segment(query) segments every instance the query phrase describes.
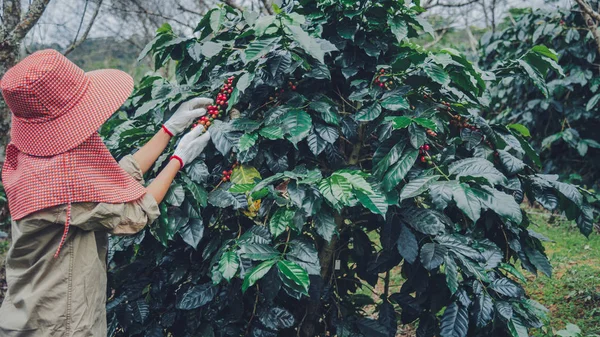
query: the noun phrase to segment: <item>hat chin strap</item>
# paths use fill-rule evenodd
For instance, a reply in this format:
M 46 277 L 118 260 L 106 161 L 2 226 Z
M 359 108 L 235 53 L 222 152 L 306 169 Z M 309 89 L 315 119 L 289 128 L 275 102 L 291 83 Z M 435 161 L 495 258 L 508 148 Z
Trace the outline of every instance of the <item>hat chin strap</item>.
M 56 251 L 54 255 L 55 260 L 60 255 L 61 250 L 66 242 L 70 226 L 71 217 L 72 199 L 73 201 L 72 192 L 72 188 L 69 188 L 68 191 L 69 195 L 66 210 L 66 215 L 63 234 L 62 235 L 59 246 Z M 73 165 L 70 157 L 70 153 L 67 151 L 64 155 L 64 160 L 65 162 L 63 168 L 65 169 L 65 173 L 67 177 L 70 184 L 72 184 L 73 180 L 71 176 L 73 171 L 72 165 Z
M 64 229 L 59 246 L 54 256 L 55 260 L 59 256 L 60 252 L 66 241 L 70 226 L 71 210 L 71 203 L 70 201 L 67 205 L 66 212 L 66 217 Z

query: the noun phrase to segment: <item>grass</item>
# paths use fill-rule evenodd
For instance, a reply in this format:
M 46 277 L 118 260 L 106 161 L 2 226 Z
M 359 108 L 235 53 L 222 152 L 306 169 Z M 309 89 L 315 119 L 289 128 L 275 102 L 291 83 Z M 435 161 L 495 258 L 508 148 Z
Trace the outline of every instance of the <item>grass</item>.
M 584 334 L 600 334 L 600 235 L 593 233 L 588 240 L 578 232 L 579 231 L 573 223 L 562 219 L 552 220 L 546 213 L 535 213 L 530 215 L 533 224 L 531 228 L 554 241 L 544 243 L 549 259 L 554 268 L 552 278 L 544 276 L 528 276 L 530 281 L 526 286 L 527 293 L 533 298 L 547 307 L 550 311 L 548 328 L 533 332 L 535 336 L 553 336 L 556 331 L 564 329 L 567 323 L 572 323 L 578 325 Z
M 554 269 L 552 278 L 541 275 L 535 276 L 523 270 L 529 281 L 525 286 L 527 293 L 534 299 L 546 306 L 549 310 L 549 319 L 545 327 L 531 332 L 533 337 L 547 337 L 556 336 L 556 332 L 565 328 L 568 323 L 575 324 L 581 328 L 583 336 L 594 334 L 600 334 L 600 237 L 599 233 L 593 233 L 588 240 L 581 234 L 574 223 L 561 218 L 552 218 L 550 214 L 535 210 L 529 210 L 532 224 L 530 228 L 552 240 L 544 243 L 548 257 Z M 398 267 L 390 273 L 390 289 L 399 289 L 403 281 Z M 383 290 L 383 280 L 373 290 L 363 286 L 360 293 L 372 296 L 377 302 Z M 414 329 L 410 326 L 399 328 L 399 337 L 415 336 Z M 374 242 L 379 243 L 378 234 L 373 232 L 369 235 Z M 374 314 L 374 307 L 366 309 L 367 313 Z

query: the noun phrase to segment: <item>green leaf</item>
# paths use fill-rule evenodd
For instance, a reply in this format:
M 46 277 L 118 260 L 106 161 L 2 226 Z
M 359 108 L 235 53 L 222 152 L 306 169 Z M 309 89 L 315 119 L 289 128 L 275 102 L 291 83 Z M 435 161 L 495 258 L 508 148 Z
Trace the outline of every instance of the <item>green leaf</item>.
M 516 277 L 516 278 L 522 282 L 527 282 L 527 280 L 523 274 L 517 269 L 512 265 L 507 263 L 501 263 L 499 267 L 499 268 L 504 270 Z
M 525 163 L 511 154 L 507 151 L 503 150 L 497 150 L 498 154 L 499 154 L 499 158 L 503 166 L 508 174 L 513 175 L 519 173 L 525 169 Z
M 202 284 L 190 288 L 182 294 L 177 294 L 176 308 L 182 310 L 191 310 L 196 309 L 205 305 L 209 303 L 213 299 L 217 292 L 217 288 L 214 287 L 210 284 Z
M 529 334 L 527 329 L 525 326 L 518 317 L 514 317 L 509 320 L 508 324 L 509 330 L 510 331 L 512 336 L 515 337 L 529 337 Z
M 316 133 L 312 133 L 307 137 L 307 141 L 310 151 L 316 156 L 320 155 L 327 147 L 328 143 L 320 136 Z
M 537 45 L 533 47 L 532 46 L 531 51 L 532 51 L 547 57 L 557 62 L 558 62 L 558 56 L 556 52 L 554 50 L 550 49 L 544 45 Z
M 465 337 L 469 329 L 469 320 L 468 313 L 467 309 L 462 306 L 456 302 L 452 302 L 445 310 L 440 323 L 440 337 Z
M 397 142 L 393 139 L 391 139 L 381 144 L 377 149 L 373 157 L 374 168 L 373 173 L 379 177 L 383 177 L 388 170 L 390 166 L 398 162 L 403 152 L 406 145 L 406 141 L 403 137 L 401 140 Z M 388 146 L 392 145 L 391 148 Z
M 521 124 L 517 123 L 513 123 L 515 124 L 511 124 L 507 125 L 508 128 L 514 130 L 519 133 L 523 136 L 526 137 L 530 137 L 531 135 L 529 129 L 525 126 Z
M 445 257 L 447 253 L 447 249 L 440 245 L 433 243 L 426 243 L 421 249 L 420 256 L 420 260 L 424 267 L 428 270 L 432 270 L 440 266 L 444 261 Z
M 275 37 L 273 38 L 269 38 L 260 40 L 256 40 L 250 43 L 244 52 L 244 58 L 246 64 L 257 59 L 265 55 L 280 41 L 281 37 Z
M 310 132 L 312 125 L 312 120 L 309 114 L 302 110 L 293 109 L 293 110 L 288 111 L 286 115 L 282 118 L 281 123 L 281 127 L 284 128 L 289 137 L 287 137 L 292 143 L 296 144 L 303 139 L 307 137 Z
M 480 201 L 483 207 L 491 210 L 505 219 L 513 222 L 519 224 L 523 221 L 521 209 L 519 205 L 512 196 L 492 188 L 484 186 L 481 189 L 477 188 L 472 188 L 473 191 Z
M 294 40 L 296 41 L 303 50 L 316 59 L 321 63 L 324 63 L 324 57 L 325 53 L 322 49 L 320 44 L 304 30 L 299 26 L 285 24 L 290 31 Z
M 408 26 L 405 20 L 403 20 L 403 17 L 398 15 L 390 15 L 387 22 L 392 32 L 395 36 L 398 42 L 402 43 L 402 42 L 408 35 Z
M 257 19 L 254 26 L 255 33 L 257 37 L 261 37 L 266 31 L 275 21 L 276 17 L 273 15 L 268 15 L 266 16 L 262 16 Z
M 236 88 L 240 93 L 244 93 L 248 87 L 249 87 L 253 80 L 255 75 L 254 74 L 244 73 L 238 80 L 236 84 Z M 234 105 L 231 102 L 230 105 Z
M 445 263 L 445 267 L 444 274 L 445 272 L 446 283 L 451 294 L 455 294 L 458 289 L 458 269 L 456 263 L 451 255 L 446 255 L 444 265 Z
M 179 231 L 179 233 L 183 240 L 189 245 L 196 250 L 199 243 L 203 236 L 204 232 L 204 228 L 202 219 L 190 219 L 187 224 L 182 227 Z
M 432 36 L 431 37 L 435 38 L 434 30 L 432 26 L 427 19 L 427 18 L 420 15 L 416 16 L 412 16 L 413 19 L 418 22 L 418 23 L 425 33 L 426 33 Z
M 221 44 L 209 41 L 207 41 L 202 45 L 201 50 L 202 54 L 207 58 L 212 58 L 212 57 L 217 55 L 222 51 L 223 47 Z
M 361 204 L 375 214 L 379 214 L 385 216 L 387 212 L 388 205 L 385 196 L 379 192 L 371 193 L 368 194 L 360 190 L 355 190 L 354 192 L 357 198 Z
M 233 169 L 231 177 L 231 182 L 236 185 L 251 184 L 255 184 L 256 180 L 260 180 L 261 178 L 260 174 L 257 169 L 251 166 L 245 165 L 240 165 Z
M 337 25 L 337 31 L 339 36 L 345 39 L 349 40 L 354 41 L 355 35 L 359 28 L 359 26 L 355 23 L 353 24 L 348 22 L 344 22 L 341 24 Z
M 546 98 L 548 98 L 549 94 L 547 86 L 545 80 L 544 76 L 540 73 L 538 69 L 533 67 L 528 63 L 524 60 L 520 59 L 516 62 L 524 69 L 526 73 L 533 82 L 535 86 L 539 89 Z
M 247 133 L 243 135 L 240 138 L 238 146 L 238 151 L 241 152 L 247 151 L 249 149 L 255 144 L 258 138 L 258 134 L 252 133 Z
M 292 282 L 303 290 L 302 294 L 308 295 L 308 290 L 310 283 L 308 273 L 302 268 L 297 264 L 290 261 L 282 260 L 277 263 L 278 268 L 280 272 L 280 276 Z
M 333 175 L 328 178 L 322 180 L 319 184 L 319 190 L 328 202 L 337 210 L 341 210 L 343 206 L 348 206 L 353 205 L 351 201 L 353 197 L 353 187 L 351 183 L 344 177 L 339 175 Z
M 218 269 L 224 278 L 229 282 L 236 274 L 240 264 L 239 257 L 235 252 L 230 251 L 226 252 L 222 255 L 218 265 Z
M 538 154 L 532 147 L 522 136 L 513 132 L 512 133 L 519 142 L 525 153 L 538 168 L 541 168 L 542 166 L 541 160 Z
M 453 198 L 456 203 L 458 208 L 470 219 L 475 222 L 480 218 L 481 210 L 481 204 L 477 196 L 471 189 L 467 184 L 462 183 L 457 185 L 452 191 Z
M 433 175 L 411 180 L 408 184 L 405 185 L 400 194 L 400 201 L 418 196 L 428 189 L 429 185 L 437 180 L 442 176 L 438 175 Z
M 277 260 L 272 260 L 268 261 L 265 261 L 249 271 L 246 275 L 243 282 L 242 287 L 242 292 L 246 292 L 247 289 L 255 284 L 259 280 L 265 276 L 270 270 L 275 263 L 277 263 Z
M 269 224 L 269 228 L 274 238 L 278 237 L 280 235 L 285 231 L 287 227 L 293 228 L 293 219 L 295 214 L 294 210 L 283 207 L 278 209 L 273 215 L 270 220 Z
M 546 256 L 540 251 L 534 248 L 525 247 L 524 250 L 526 255 L 529 260 L 535 267 L 537 269 L 542 272 L 547 276 L 552 278 L 552 267 Z
M 476 323 L 478 327 L 482 328 L 488 325 L 488 323 L 492 320 L 494 312 L 494 307 L 492 297 L 485 292 L 481 292 L 477 297 L 475 303 L 474 312 L 475 310 Z
M 205 162 L 201 161 L 194 161 L 191 165 L 187 165 L 185 170 L 190 179 L 194 182 L 198 184 L 202 184 L 206 182 L 210 174 L 207 166 Z
M 210 26 L 213 32 L 218 32 L 220 29 L 225 19 L 226 12 L 225 9 L 221 8 L 210 13 Z
M 425 132 L 421 127 L 416 125 L 417 124 L 410 124 L 408 127 L 411 145 L 416 149 L 418 149 L 423 145 L 424 145 L 427 139 L 426 133 Z
M 394 129 L 402 129 L 407 127 L 411 124 L 413 123 L 413 119 L 410 118 L 405 116 L 399 116 L 397 117 L 386 117 L 385 120 L 388 121 L 392 121 Z
M 402 208 L 402 217 L 412 228 L 424 234 L 431 235 L 438 235 L 444 231 L 448 222 L 446 218 L 443 214 L 433 210 L 415 207 Z
M 165 201 L 169 204 L 176 207 L 181 206 L 185 198 L 185 193 L 184 189 L 181 185 L 177 184 L 173 184 L 169 189 L 165 197 Z
M 600 100 L 600 93 L 595 95 L 588 101 L 588 102 L 586 105 L 586 110 L 589 111 L 593 109 L 598 103 Z
M 507 278 L 501 278 L 495 280 L 490 284 L 490 288 L 500 294 L 505 296 L 518 298 L 524 295 L 524 290 L 517 284 L 511 280 Z
M 319 123 L 315 123 L 315 130 L 319 135 L 322 138 L 326 141 L 331 144 L 335 143 L 339 137 L 339 132 L 337 128 L 327 125 Z
M 401 158 L 398 161 L 388 172 L 383 179 L 382 185 L 385 191 L 388 192 L 395 188 L 404 178 L 408 172 L 414 165 L 419 153 L 417 150 L 410 150 L 403 153 Z
M 449 84 L 450 82 L 450 77 L 446 71 L 441 67 L 438 65 L 431 62 L 427 62 L 423 67 L 423 70 L 427 75 L 430 78 L 434 81 L 444 86 Z
M 356 122 L 357 121 L 371 121 L 375 119 L 381 115 L 382 109 L 381 105 L 378 103 L 374 103 L 372 104 L 364 107 L 358 111 L 355 117 Z
M 264 137 L 271 140 L 282 139 L 284 138 L 284 132 L 282 128 L 278 126 L 266 126 L 259 130 L 259 134 Z
M 415 236 L 409 228 L 405 225 L 401 225 L 399 237 L 397 243 L 397 248 L 401 256 L 409 263 L 413 264 L 418 256 L 419 252 L 419 248 L 417 240 Z
M 492 185 L 505 184 L 507 181 L 506 177 L 499 171 L 494 166 L 490 161 L 482 158 L 469 158 L 453 162 L 449 167 L 449 171 L 450 175 L 456 175 L 457 178 L 484 178 Z
M 312 240 L 297 239 L 290 241 L 288 247 L 288 251 L 286 255 L 286 259 L 299 265 L 299 266 L 307 271 L 309 275 L 320 275 L 321 269 L 318 253 Z
M 334 217 L 329 211 L 325 211 L 321 210 L 321 211 L 316 213 L 313 219 L 315 227 L 318 234 L 322 237 L 328 242 L 330 242 L 334 235 L 337 231 L 337 226 L 336 226 Z
M 437 126 L 435 122 L 430 119 L 424 118 L 415 118 L 414 121 L 416 123 L 427 129 L 431 129 L 432 130 L 437 131 Z
M 207 205 L 208 192 L 202 187 L 196 184 L 187 177 L 183 176 L 185 177 L 183 179 L 186 184 L 185 186 L 187 190 L 191 193 L 198 206 L 202 207 L 206 207 Z
M 282 254 L 269 245 L 265 244 L 248 243 L 246 244 L 240 244 L 240 253 L 243 258 L 249 259 L 255 261 L 263 261 L 275 259 Z
M 409 109 L 410 105 L 408 101 L 403 97 L 398 95 L 394 96 L 391 96 L 386 98 L 381 101 L 381 106 L 386 109 L 392 111 L 397 111 L 403 109 Z

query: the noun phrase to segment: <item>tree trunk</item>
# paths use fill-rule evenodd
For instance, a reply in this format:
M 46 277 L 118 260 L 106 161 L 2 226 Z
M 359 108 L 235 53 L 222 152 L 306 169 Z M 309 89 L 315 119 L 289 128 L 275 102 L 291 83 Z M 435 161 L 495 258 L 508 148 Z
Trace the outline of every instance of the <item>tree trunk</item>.
M 5 157 L 5 149 L 10 139 L 9 135 L 10 127 L 10 112 L 3 98 L 0 98 L 0 164 L 3 164 Z M 9 46 L 5 47 L 0 47 L 0 78 L 2 78 L 8 69 L 15 65 L 18 57 L 18 47 L 13 47 Z
M 298 332 L 298 336 L 303 337 L 314 337 L 318 336 L 316 332 L 322 316 L 322 304 L 320 298 L 310 298 L 306 309 L 306 313 Z M 327 286 L 330 282 L 331 276 L 335 267 L 335 254 L 339 237 L 334 235 L 331 241 L 323 246 L 319 253 L 319 260 L 321 267 L 321 277 L 323 281 L 323 287 Z M 364 125 L 360 125 L 357 131 L 359 140 L 351 149 L 348 159 L 348 164 L 351 166 L 357 165 L 360 161 L 360 156 L 363 146 L 365 127 Z M 335 222 L 338 233 L 342 233 L 344 220 L 342 213 L 336 213 L 334 217 Z
M 0 78 L 4 75 L 8 69 L 15 65 L 17 61 L 21 42 L 43 14 L 50 0 L 37 0 L 29 1 L 29 7 L 25 15 L 21 15 L 21 0 L 4 0 L 2 3 L 2 14 L 4 24 L 0 29 Z M 3 99 L 4 98 L 0 98 L 0 164 L 4 163 L 5 155 L 5 148 L 9 141 L 10 119 L 10 112 Z

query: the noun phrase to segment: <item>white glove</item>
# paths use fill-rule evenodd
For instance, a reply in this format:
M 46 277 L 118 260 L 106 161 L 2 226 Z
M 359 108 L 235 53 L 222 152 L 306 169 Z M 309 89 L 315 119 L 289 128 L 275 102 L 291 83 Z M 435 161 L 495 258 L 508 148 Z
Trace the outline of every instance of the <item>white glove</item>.
M 170 158 L 180 160 L 181 167 L 191 162 L 200 155 L 210 141 L 210 133 L 202 125 L 198 125 L 188 133 L 181 138 L 175 150 L 174 155 Z
M 213 99 L 197 97 L 182 103 L 171 117 L 163 126 L 166 132 L 172 136 L 179 134 L 192 124 L 193 121 L 207 113 L 206 107 L 213 103 Z

